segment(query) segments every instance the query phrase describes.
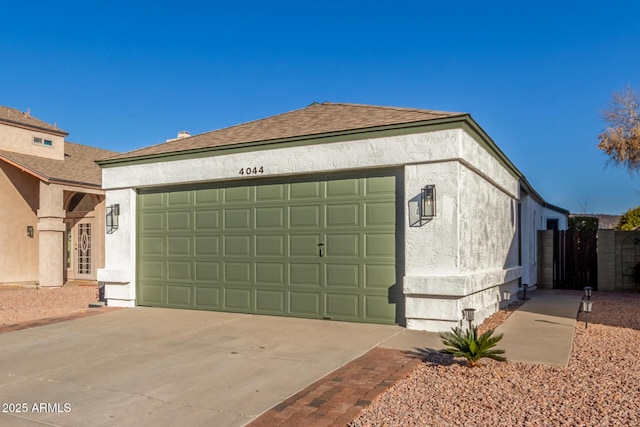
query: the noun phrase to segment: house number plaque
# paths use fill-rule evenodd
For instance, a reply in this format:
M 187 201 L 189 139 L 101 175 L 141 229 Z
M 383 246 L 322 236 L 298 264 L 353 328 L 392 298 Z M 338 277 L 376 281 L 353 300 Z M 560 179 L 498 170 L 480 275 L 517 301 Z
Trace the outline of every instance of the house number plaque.
M 253 167 L 241 168 L 239 171 L 239 175 L 252 175 L 263 174 L 264 172 L 264 168 L 265 167 L 262 166 L 258 167 Z

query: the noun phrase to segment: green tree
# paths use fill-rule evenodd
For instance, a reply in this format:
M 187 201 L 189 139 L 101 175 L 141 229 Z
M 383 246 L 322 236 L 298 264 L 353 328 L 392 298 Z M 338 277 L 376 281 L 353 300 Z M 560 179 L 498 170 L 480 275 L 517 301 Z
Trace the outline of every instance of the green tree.
M 620 217 L 616 230 L 629 231 L 634 230 L 640 226 L 640 206 L 632 208 L 627 211 Z
M 609 157 L 609 161 L 618 166 L 624 167 L 632 174 L 640 170 L 640 95 L 628 86 L 622 93 L 614 93 L 611 109 L 603 111 L 603 117 L 608 124 L 607 128 L 598 135 L 599 143 L 598 148 L 604 151 Z

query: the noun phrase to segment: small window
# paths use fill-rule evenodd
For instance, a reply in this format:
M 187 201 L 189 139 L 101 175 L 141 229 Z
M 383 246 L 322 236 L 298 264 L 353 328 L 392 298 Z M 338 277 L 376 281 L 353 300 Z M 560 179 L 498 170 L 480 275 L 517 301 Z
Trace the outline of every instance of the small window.
M 38 145 L 42 145 L 43 143 L 43 139 L 38 137 L 34 137 L 33 139 L 33 143 Z
M 51 147 L 53 146 L 53 142 L 50 140 L 46 140 L 45 138 L 44 143 L 44 145 L 47 146 Z

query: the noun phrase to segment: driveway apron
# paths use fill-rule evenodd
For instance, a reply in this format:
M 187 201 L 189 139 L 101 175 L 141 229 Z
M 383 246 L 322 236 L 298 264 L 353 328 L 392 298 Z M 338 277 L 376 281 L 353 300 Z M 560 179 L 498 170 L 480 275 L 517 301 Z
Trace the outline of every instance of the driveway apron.
M 227 313 L 138 307 L 0 335 L 0 425 L 23 426 L 178 426 L 242 426 L 301 389 L 403 331 L 402 327 Z

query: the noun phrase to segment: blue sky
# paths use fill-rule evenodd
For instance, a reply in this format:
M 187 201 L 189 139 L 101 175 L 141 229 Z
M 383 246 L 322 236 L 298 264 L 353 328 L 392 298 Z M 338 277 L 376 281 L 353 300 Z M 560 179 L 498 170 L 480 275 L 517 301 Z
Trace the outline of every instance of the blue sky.
M 640 176 L 630 176 L 625 170 L 606 165 L 607 156 L 597 149 L 597 136 L 605 126 L 600 113 L 610 105 L 612 93 L 640 86 L 640 3 L 633 1 L 446 2 L 406 1 L 392 4 L 360 1 L 288 2 L 239 2 L 232 5 L 213 1 L 149 2 L 36 1 L 3 3 L 0 30 L 0 105 L 20 109 L 71 132 L 67 140 L 123 152 L 164 141 L 184 129 L 196 134 L 304 107 L 315 101 L 346 102 L 468 112 L 479 123 L 547 201 L 578 213 L 620 213 L 640 203 Z

